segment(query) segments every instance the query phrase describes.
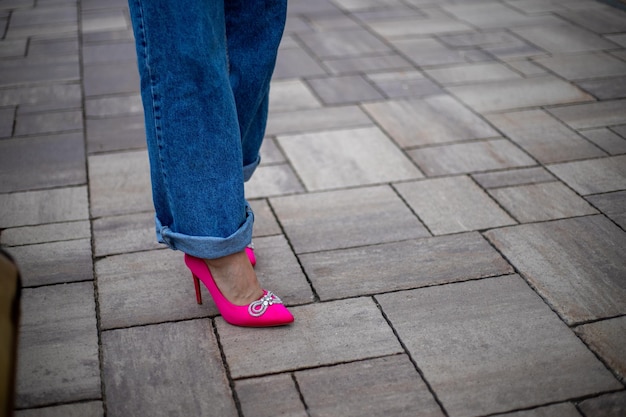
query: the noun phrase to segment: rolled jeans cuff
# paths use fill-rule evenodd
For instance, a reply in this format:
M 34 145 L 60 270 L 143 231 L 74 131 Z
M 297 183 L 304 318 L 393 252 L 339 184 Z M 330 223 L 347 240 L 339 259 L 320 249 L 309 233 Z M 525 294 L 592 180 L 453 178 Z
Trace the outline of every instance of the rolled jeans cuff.
M 246 182 L 251 178 L 259 164 L 260 164 L 261 157 L 259 155 L 256 160 L 252 163 L 244 166 L 243 168 L 244 182 Z
M 165 244 L 172 249 L 181 251 L 194 257 L 206 259 L 214 259 L 240 252 L 252 241 L 252 233 L 253 229 L 254 215 L 249 205 L 246 202 L 246 219 L 239 229 L 229 236 L 225 238 L 201 236 L 192 236 L 174 232 L 167 226 L 163 226 L 157 217 L 155 217 L 157 240 L 161 243 Z

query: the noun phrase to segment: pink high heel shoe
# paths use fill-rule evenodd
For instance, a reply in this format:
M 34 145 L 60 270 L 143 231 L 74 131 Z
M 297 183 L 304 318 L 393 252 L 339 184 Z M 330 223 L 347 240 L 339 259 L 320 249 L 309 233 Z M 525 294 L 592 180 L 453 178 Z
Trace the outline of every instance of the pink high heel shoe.
M 245 249 L 245 251 L 253 267 L 256 265 L 256 258 L 254 250 L 254 246 L 253 243 L 250 243 Z
M 262 297 L 246 306 L 238 306 L 231 303 L 226 299 L 217 286 L 206 263 L 201 259 L 185 254 L 185 262 L 187 266 L 192 272 L 198 305 L 202 303 L 199 281 L 202 281 L 209 291 L 220 313 L 225 321 L 233 325 L 247 327 L 265 327 L 285 325 L 294 321 L 294 318 L 283 304 L 280 298 L 269 291 L 265 290 Z

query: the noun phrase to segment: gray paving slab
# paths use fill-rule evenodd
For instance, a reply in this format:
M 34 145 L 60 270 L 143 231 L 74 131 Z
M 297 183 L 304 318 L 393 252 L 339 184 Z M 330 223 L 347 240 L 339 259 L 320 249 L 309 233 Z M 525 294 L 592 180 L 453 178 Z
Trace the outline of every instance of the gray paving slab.
M 486 173 L 473 174 L 472 177 L 478 184 L 487 189 L 494 188 L 528 184 L 540 183 L 554 181 L 555 177 L 548 172 L 544 167 L 533 167 L 529 168 L 525 168 Z
M 460 64 L 480 60 L 491 60 L 490 56 L 483 56 L 484 59 L 477 58 L 475 54 L 480 50 L 457 49 L 453 49 L 433 38 L 411 38 L 407 39 L 393 39 L 390 44 L 419 67 Z
M 141 149 L 146 147 L 145 127 L 143 113 L 134 115 L 108 118 L 86 118 L 86 140 L 88 153 L 105 152 L 109 152 L 122 150 Z
M 77 132 L 57 135 L 9 139 L 0 141 L 0 192 L 11 192 L 85 184 L 86 182 L 84 139 L 82 133 Z
M 406 354 L 392 356 L 296 372 L 295 377 L 311 416 L 320 417 L 340 416 L 345 417 L 370 415 L 403 416 L 415 416 L 442 417 L 444 414 Z
M 76 187 L 60 188 L 38 191 L 33 191 L 5 194 L 0 194 L 0 227 L 3 228 L 69 221 L 89 219 L 88 209 L 87 192 L 86 186 Z
M 465 280 L 510 274 L 514 270 L 478 233 L 465 233 L 451 236 L 414 240 L 328 252 L 323 252 L 299 255 L 301 262 L 319 297 L 323 300 L 416 288 Z
M 477 112 L 482 113 L 540 106 L 591 101 L 592 97 L 568 83 L 552 75 L 545 75 L 526 79 L 501 81 L 472 85 L 447 87 L 451 93 Z
M 31 57 L 53 57 L 63 55 L 69 55 L 78 57 L 79 53 L 79 44 L 78 37 L 73 34 L 61 34 L 63 35 L 47 36 L 33 37 L 28 46 L 27 55 Z
M 139 94 L 132 94 L 128 95 L 117 95 L 113 96 L 89 98 L 85 100 L 85 115 L 88 117 L 108 117 L 125 116 L 137 114 L 142 114 L 143 110 L 141 99 Z
M 384 93 L 387 98 L 418 98 L 432 95 L 443 94 L 443 90 L 438 86 L 424 76 L 421 72 L 415 71 L 396 71 L 390 72 L 368 74 L 367 78 L 372 82 Z
M 285 373 L 266 377 L 246 379 L 235 381 L 235 388 L 241 407 L 243 415 L 247 417 L 273 417 L 277 415 L 281 415 L 293 417 L 307 417 L 309 416 L 300 398 L 300 394 L 291 375 Z
M 372 120 L 362 111 L 360 107 L 353 105 L 348 106 L 332 107 L 328 107 L 316 109 L 309 109 L 271 114 L 269 118 L 266 133 L 267 136 L 295 133 L 301 133 L 311 131 L 319 131 L 329 129 L 338 129 L 372 125 Z
M 617 48 L 619 46 L 604 38 L 579 27 L 565 23 L 564 24 L 513 28 L 512 31 L 526 40 L 553 54 L 562 54 L 604 50 Z
M 583 199 L 563 184 L 559 182 L 547 182 L 540 184 L 535 184 L 501 188 L 490 190 L 489 194 L 519 222 L 524 223 L 549 220 L 594 214 L 599 213 Z
M 154 212 L 145 212 L 116 216 L 104 217 L 93 220 L 92 224 L 93 234 L 94 256 L 100 257 L 124 253 L 158 249 L 164 247 L 156 241 Z
M 363 102 L 384 99 L 383 95 L 379 92 L 365 79 L 359 75 L 347 75 L 325 78 L 318 78 L 309 80 L 308 83 L 325 104 L 330 105 L 345 104 Z
M 520 40 L 509 31 L 501 29 L 494 29 L 496 30 L 482 31 L 475 30 L 464 33 L 437 36 L 445 44 L 455 48 L 462 47 L 477 47 L 500 46 L 514 44 L 518 44 Z
M 409 70 L 413 68 L 411 63 L 397 53 L 387 53 L 374 56 L 352 57 L 331 59 L 323 60 L 324 64 L 328 69 L 330 73 L 336 75 L 343 74 L 367 72 L 391 70 Z
M 0 45 L 0 57 L 2 58 L 17 57 L 22 57 L 26 55 L 27 39 L 17 39 L 10 41 L 3 41 Z
M 304 188 L 296 175 L 290 165 L 284 163 L 276 165 L 260 166 L 256 169 L 254 176 L 249 181 L 245 183 L 245 196 L 250 199 L 292 194 L 303 192 Z
M 12 13 L 11 26 L 13 27 L 30 26 L 35 26 L 43 24 L 49 24 L 70 23 L 77 22 L 77 7 L 70 5 L 63 5 L 55 7 L 46 7 L 42 5 L 44 7 L 36 7 L 29 9 L 17 9 Z
M 447 95 L 438 95 L 419 99 L 393 100 L 377 103 L 367 103 L 362 106 L 371 116 L 390 136 L 402 148 L 475 139 L 495 137 L 500 136 L 490 125 L 460 104 L 457 100 Z
M 364 127 L 364 128 L 328 131 L 287 136 L 278 136 L 278 142 L 308 191 L 326 190 L 354 186 L 367 185 L 420 178 L 424 176 L 383 132 L 376 127 Z
M 425 13 L 421 11 L 398 2 L 388 7 L 378 7 L 379 3 L 377 0 L 375 5 L 370 5 L 371 7 L 353 11 L 352 15 L 364 22 L 386 21 L 394 19 L 403 19 L 412 18 L 417 19 L 426 17 Z M 367 6 L 364 2 L 358 1 L 359 5 L 365 4 Z
M 597 157 L 606 155 L 603 151 L 557 120 L 542 110 L 529 110 L 525 111 L 500 113 L 487 116 L 488 121 L 540 162 L 545 163 L 552 163 Z
M 560 23 L 561 21 L 552 16 L 547 16 L 543 15 L 537 16 L 530 16 L 497 2 L 487 2 L 483 3 L 443 5 L 443 9 L 457 18 L 481 29 L 496 28 L 508 28 L 516 26 Z
M 293 80 L 283 80 L 272 82 L 271 89 L 269 107 L 269 113 L 284 111 L 297 110 L 322 107 L 320 101 L 313 93 L 306 83 L 299 79 Z
M 553 108 L 549 110 L 553 115 L 575 129 L 594 128 L 617 125 L 626 124 L 626 99 L 621 100 L 605 101 Z
M 91 65 L 99 63 L 124 62 L 129 61 L 136 62 L 136 51 L 134 42 L 115 42 L 117 43 L 97 44 L 87 44 L 82 46 L 82 57 L 84 65 Z
M 606 152 L 612 155 L 622 154 L 626 153 L 626 138 L 625 138 L 606 128 L 600 128 L 598 129 L 593 129 L 581 132 L 584 136 Z
M 9 138 L 13 135 L 15 114 L 16 110 L 15 107 L 4 108 L 0 109 L 0 138 Z
M 396 37 L 412 37 L 470 31 L 472 27 L 458 20 L 450 18 L 436 18 L 434 19 L 420 19 L 417 25 L 415 19 L 402 20 L 398 19 L 387 21 L 379 21 L 368 23 L 368 26 L 376 33 L 387 40 Z
M 103 377 L 106 387 L 106 407 L 108 416 L 151 415 L 196 415 L 222 417 L 237 416 L 237 412 L 223 365 L 220 351 L 209 320 L 194 320 L 185 322 L 169 323 L 102 332 L 103 368 Z
M 34 61 L 26 58 L 24 59 L 7 61 L 11 63 L 9 65 L 5 59 L 0 70 L 0 86 L 13 86 L 28 83 L 35 83 L 45 81 L 53 81 L 62 82 L 80 80 L 79 65 L 78 60 L 63 58 L 63 62 L 54 62 Z
M 545 74 L 547 71 L 533 62 L 529 60 L 525 59 L 520 59 L 518 60 L 507 60 L 506 64 L 510 67 L 522 74 L 526 76 L 532 76 L 541 74 Z
M 390 7 L 394 8 L 398 6 L 402 6 L 402 3 L 398 0 L 333 0 L 340 8 L 354 12 L 354 11 L 365 10 L 375 8 Z
M 616 417 L 623 416 L 626 411 L 626 393 L 622 391 L 593 398 L 584 401 L 579 404 L 579 408 L 582 410 L 586 417 Z
M 619 191 L 613 193 L 601 194 L 585 197 L 588 201 L 623 228 L 626 229 L 626 191 Z
M 83 74 L 82 74 L 85 96 L 94 96 L 127 93 L 134 93 L 139 92 L 139 74 L 137 70 L 137 64 L 132 61 L 124 61 L 122 62 L 109 62 L 105 63 L 101 62 L 93 65 L 83 65 Z
M 107 31 L 87 32 L 83 32 L 82 36 L 82 40 L 84 44 L 92 44 L 112 42 L 134 42 L 134 36 L 133 32 L 131 28 L 116 30 Z
M 101 401 L 92 401 L 90 402 L 79 403 L 32 409 L 15 411 L 15 417 L 104 417 L 103 405 Z
M 593 52 L 589 53 L 570 55 L 560 55 L 549 57 L 544 57 L 535 59 L 536 62 L 562 77 L 568 80 L 575 80 L 615 76 L 621 76 L 626 74 L 626 63 L 603 52 Z
M 270 199 L 271 204 L 295 252 L 300 253 L 337 249 L 431 236 L 419 221 L 391 188 L 387 186 L 371 187 L 297 195 Z
M 623 316 L 579 326 L 574 330 L 585 342 L 622 380 L 626 379 L 626 316 Z M 623 403 L 626 407 L 626 402 Z
M 626 76 L 621 76 L 619 77 L 614 77 L 579 81 L 577 84 L 582 89 L 596 97 L 600 100 L 606 100 L 622 98 L 626 98 Z
M 191 275 L 184 263 L 182 253 L 168 250 L 151 251 L 125 254 L 107 257 L 95 262 L 95 272 L 97 281 L 101 329 L 119 328 L 216 315 L 217 311 L 208 292 L 203 288 L 203 305 L 197 304 Z
M 17 246 L 77 239 L 89 239 L 91 236 L 91 229 L 89 221 L 83 220 L 84 221 L 65 222 L 40 225 L 10 228 L 3 230 L 0 236 L 0 244 L 3 246 Z
M 33 135 L 62 132 L 67 131 L 78 131 L 83 129 L 82 111 L 77 110 L 70 110 L 41 113 L 31 113 L 23 114 L 18 110 L 15 126 L 14 136 L 20 136 Z
M 0 97 L 0 105 L 4 106 L 15 105 L 20 105 L 20 110 L 23 114 L 29 111 L 42 111 L 75 108 L 81 108 L 81 86 L 77 83 L 59 83 L 49 83 L 45 85 L 33 86 L 22 86 L 3 89 L 3 93 Z
M 146 150 L 88 156 L 88 164 L 90 196 L 90 211 L 92 217 L 99 217 L 133 213 L 152 210 L 153 206 L 151 194 L 149 167 L 147 152 Z
M 253 211 L 255 218 L 254 223 L 253 238 L 257 237 L 281 234 L 282 230 L 277 221 L 266 199 L 260 200 L 250 200 L 249 203 Z
M 244 329 L 229 325 L 220 318 L 216 319 L 216 325 L 226 360 L 229 365 L 231 376 L 236 379 L 246 377 L 259 376 L 304 368 L 309 368 L 394 354 L 402 352 L 402 348 L 374 302 L 368 297 L 351 299 L 294 307 L 290 309 L 295 318 L 294 323 L 288 326 L 269 329 Z
M 494 62 L 487 62 L 485 63 L 476 63 L 459 65 L 440 68 L 429 69 L 425 70 L 428 75 L 443 85 L 468 84 L 479 82 L 496 81 L 522 78 L 522 76 L 516 72 L 509 69 L 503 64 Z
M 468 176 L 456 176 L 395 184 L 395 187 L 400 194 L 415 211 L 419 217 L 433 234 L 438 235 L 491 228 L 514 224 L 514 220 L 505 212 L 477 185 Z
M 86 400 L 101 399 L 101 385 L 98 352 L 98 340 L 93 284 L 89 282 L 72 284 L 48 286 L 32 289 L 24 289 L 22 296 L 22 310 L 18 364 L 16 407 L 23 408 Z
M 273 79 L 289 79 L 299 77 L 305 77 L 326 75 L 324 68 L 307 52 L 299 46 L 280 48 L 276 65 L 273 75 Z
M 503 417 L 583 417 L 577 410 L 575 405 L 571 403 L 562 403 L 559 404 L 536 408 L 531 410 L 502 414 Z
M 352 30 L 330 31 L 305 33 L 299 34 L 299 37 L 306 46 L 319 58 L 324 58 L 354 56 L 377 53 L 385 53 L 390 51 L 390 48 L 384 43 L 365 29 L 350 29 Z
M 584 10 L 575 10 L 563 12 L 559 12 L 558 14 L 569 21 L 584 27 L 591 31 L 601 34 L 624 32 L 626 29 L 626 13 L 615 8 L 605 7 L 599 8 L 591 8 Z
M 104 32 L 127 29 L 129 24 L 122 8 L 112 8 L 110 9 L 89 9 L 81 11 L 81 22 L 82 20 L 81 30 L 83 33 Z
M 411 150 L 406 153 L 414 160 L 425 175 L 432 176 L 458 174 L 537 165 L 533 159 L 506 139 L 497 139 L 495 140 L 437 146 Z
M 569 325 L 623 314 L 626 309 L 626 289 L 620 284 L 626 271 L 626 260 L 623 255 L 626 239 L 625 233 L 604 216 L 591 216 L 534 224 L 529 224 L 489 231 L 485 235 L 533 286 Z
M 11 252 L 19 264 L 23 278 L 23 285 L 26 287 L 78 281 L 93 280 L 93 274 L 92 257 L 90 239 L 77 239 L 72 240 L 21 246 L 11 248 Z
M 271 137 L 267 138 L 267 136 L 263 141 L 260 152 L 261 160 L 261 165 L 275 164 L 286 163 L 287 161 L 284 155 L 277 145 L 275 138 Z
M 622 124 L 624 125 L 614 126 L 611 129 L 611 130 L 619 135 L 623 138 L 626 139 L 626 124 Z
M 509 276 L 381 295 L 376 297 L 388 319 L 450 416 L 474 416 L 515 410 L 618 389 L 622 386 L 573 333 L 528 286 L 519 276 Z
M 557 164 L 548 166 L 548 169 L 555 175 L 580 194 L 585 195 L 599 193 L 603 193 L 625 189 L 626 175 L 626 155 L 616 156 Z

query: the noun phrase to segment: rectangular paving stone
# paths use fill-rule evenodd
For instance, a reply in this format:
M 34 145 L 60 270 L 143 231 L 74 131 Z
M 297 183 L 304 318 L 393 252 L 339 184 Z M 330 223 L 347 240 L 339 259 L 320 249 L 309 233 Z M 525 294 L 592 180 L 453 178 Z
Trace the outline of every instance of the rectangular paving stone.
M 322 106 L 319 100 L 302 80 L 284 80 L 282 81 L 274 81 L 271 85 L 269 108 L 269 112 L 275 112 L 313 108 L 318 108 Z
M 626 191 L 619 191 L 613 193 L 601 194 L 585 197 L 588 201 L 623 228 L 626 229 Z
M 118 216 L 104 217 L 93 220 L 94 256 L 99 257 L 130 252 L 159 249 L 165 247 L 157 242 L 156 238 L 154 212 L 146 212 Z
M 608 100 L 626 97 L 626 76 L 622 76 L 618 77 L 614 77 L 579 81 L 576 83 L 579 87 L 598 98 L 600 100 Z
M 277 145 L 275 138 L 271 137 L 266 137 L 263 141 L 260 151 L 261 161 L 261 165 L 283 164 L 288 162 L 287 161 L 284 155 Z
M 34 409 L 20 410 L 15 412 L 15 417 L 104 417 L 104 413 L 102 401 L 90 401 L 92 402 L 79 403 Z
M 421 72 L 415 71 L 397 71 L 392 72 L 368 74 L 367 78 L 373 82 L 388 98 L 399 98 L 406 97 L 419 98 L 432 95 L 443 94 L 443 90 L 438 86 L 424 76 Z
M 457 48 L 462 47 L 477 47 L 500 46 L 519 43 L 519 38 L 515 36 L 510 32 L 506 30 L 491 30 L 489 31 L 468 31 L 463 33 L 437 36 L 441 41 L 447 45 Z
M 462 21 L 468 22 L 472 25 L 483 29 L 490 28 L 507 28 L 515 26 L 560 23 L 561 21 L 552 16 L 530 16 L 496 2 L 485 2 L 487 3 L 443 5 L 443 9 Z
M 84 65 L 82 77 L 86 96 L 97 96 L 102 95 L 139 92 L 139 75 L 136 62 L 130 61 L 116 62 L 98 63 L 94 65 Z
M 626 316 L 623 316 L 580 326 L 575 329 L 576 332 L 585 342 L 622 380 L 626 379 Z M 623 404 L 626 405 L 626 400 Z
M 534 61 L 549 69 L 553 72 L 568 80 L 577 80 L 591 78 L 618 76 L 626 74 L 626 63 L 605 53 L 599 52 L 571 55 L 561 55 L 549 57 L 536 58 Z
M 42 113 L 36 113 L 22 114 L 18 110 L 15 127 L 15 136 L 32 135 L 70 131 L 82 130 L 83 126 L 82 112 L 75 110 L 69 111 L 62 111 Z
M 88 161 L 90 196 L 90 208 L 92 217 L 99 217 L 133 213 L 153 210 L 147 150 L 109 154 L 95 155 L 89 156 Z
M 88 117 L 105 117 L 128 116 L 134 114 L 143 114 L 143 108 L 140 95 L 138 94 L 133 94 L 129 95 L 118 95 L 107 97 L 91 98 L 85 99 L 85 115 Z
M 374 184 L 419 178 L 423 175 L 378 127 L 367 127 L 365 128 L 329 131 L 289 136 L 278 136 L 278 142 L 306 187 L 310 191 L 333 189 L 352 186 Z
M 60 35 L 33 37 L 28 46 L 28 57 L 53 57 L 62 55 L 78 57 L 79 51 L 79 43 L 77 34 L 62 34 Z
M 42 62 L 32 63 L 28 59 L 12 62 L 8 66 L 5 61 L 0 68 L 0 86 L 13 86 L 28 83 L 55 81 L 71 81 L 80 79 L 79 68 L 78 62 L 57 63 L 51 62 L 46 64 Z
M 626 14 L 612 7 L 597 8 L 559 12 L 559 15 L 572 22 L 599 34 L 625 32 L 626 30 Z
M 402 148 L 432 144 L 453 142 L 471 139 L 477 139 L 501 136 L 492 127 L 463 106 L 453 98 L 447 95 L 438 95 L 415 100 L 393 100 L 377 103 L 367 103 L 362 106 L 391 137 Z
M 541 163 L 551 163 L 605 156 L 604 152 L 542 110 L 529 110 L 525 111 L 492 114 L 486 117 L 492 124 Z
M 549 109 L 550 113 L 570 126 L 576 129 L 593 128 L 603 127 L 615 125 L 626 124 L 626 99 L 609 101 L 589 103 L 555 108 Z
M 15 405 L 18 409 L 66 402 L 97 399 L 101 398 L 101 386 L 98 351 L 98 339 L 93 284 L 89 282 L 49 286 L 32 289 L 25 289 L 22 294 L 22 310 L 18 359 L 17 392 Z
M 117 43 L 97 44 L 87 44 L 82 46 L 82 57 L 84 65 L 90 65 L 100 63 L 122 62 L 129 61 L 136 62 L 136 51 L 134 42 L 115 42 Z
M 308 80 L 308 83 L 311 87 L 326 105 L 332 105 L 354 103 L 369 101 L 385 98 L 378 91 L 361 76 L 357 75 L 342 76 L 326 78 L 319 78 Z
M 220 319 L 216 319 L 216 325 L 226 360 L 233 378 L 259 376 L 304 368 L 309 368 L 338 363 L 402 353 L 402 348 L 374 302 L 369 298 L 357 298 L 289 308 L 296 320 L 288 326 L 274 328 L 270 331 L 259 329 L 253 330 L 232 326 Z M 259 350 L 259 344 L 264 348 Z
M 0 236 L 0 243 L 3 246 L 17 246 L 67 240 L 71 240 L 91 237 L 90 223 L 87 221 L 76 221 L 74 222 L 68 222 L 11 228 L 3 230 Z
M 270 202 L 296 254 L 396 241 L 429 236 L 427 231 L 389 186 L 377 186 L 364 188 L 272 198 Z
M 293 417 L 307 417 L 309 416 L 300 398 L 300 394 L 290 374 L 279 374 L 266 377 L 239 380 L 235 382 L 235 388 L 241 407 L 243 415 L 247 417 L 273 417 L 277 415 L 283 415 Z
M 507 214 L 481 189 L 468 176 L 458 176 L 395 184 L 394 186 L 432 233 L 437 235 L 484 229 L 514 224 L 514 220 Z
M 3 40 L 0 44 L 0 58 L 18 57 L 22 57 L 26 55 L 27 39 L 17 39 L 15 40 Z
M 522 78 L 521 75 L 509 69 L 501 63 L 494 63 L 488 62 L 486 63 L 474 63 L 440 68 L 426 69 L 425 72 L 430 76 L 443 85 L 466 84 L 478 82 L 517 79 Z
M 625 186 L 626 178 L 626 155 L 616 156 L 558 164 L 548 166 L 549 170 L 577 192 L 584 195 L 623 190 Z
M 304 188 L 296 175 L 288 164 L 261 166 L 257 168 L 254 175 L 249 181 L 245 183 L 245 194 L 247 199 L 257 198 L 261 198 L 273 196 L 286 195 L 303 192 Z
M 626 138 L 620 136 L 613 131 L 606 128 L 601 128 L 597 129 L 594 129 L 581 132 L 584 136 L 606 152 L 612 155 L 621 154 L 626 153 Z
M 449 236 L 428 238 L 369 246 L 336 251 L 306 254 L 299 256 L 302 264 L 318 295 L 323 300 L 401 290 L 513 273 L 512 267 L 477 233 L 466 233 Z
M 395 39 L 391 41 L 392 45 L 415 64 L 420 67 L 443 65 L 449 65 L 465 63 L 473 61 L 468 56 L 471 50 L 452 49 L 435 39 L 429 38 L 410 38 L 408 39 Z
M 428 176 L 476 172 L 515 167 L 536 165 L 535 161 L 505 138 L 496 140 L 456 144 L 437 146 L 411 150 L 406 153 L 415 161 L 420 169 Z
M 369 32 L 364 29 L 352 29 L 348 30 L 303 33 L 298 36 L 306 46 L 319 58 L 355 56 L 369 54 L 390 52 L 390 48 L 380 40 Z
M 266 133 L 268 136 L 281 134 L 298 133 L 331 129 L 348 128 L 362 126 L 373 125 L 372 120 L 357 106 L 341 106 L 339 107 L 299 110 L 291 112 L 273 113 L 269 115 Z
M 106 31 L 90 32 L 84 32 L 82 35 L 82 40 L 83 44 L 92 44 L 112 42 L 112 43 L 119 42 L 134 42 L 134 36 L 132 28 L 124 29 Z
M 352 57 L 332 59 L 327 59 L 323 61 L 325 66 L 328 68 L 331 74 L 343 74 L 369 72 L 377 71 L 411 69 L 413 68 L 412 64 L 404 58 L 398 54 L 392 53 L 387 53 L 374 56 Z
M 624 232 L 603 216 L 592 216 L 525 225 L 489 231 L 485 235 L 524 276 L 569 325 L 623 314 L 626 309 L 626 290 L 621 283 L 626 272 L 626 259 L 623 255 L 626 239 Z
M 541 74 L 545 74 L 547 72 L 544 68 L 539 66 L 533 62 L 529 60 L 523 59 L 518 60 L 507 60 L 507 65 L 517 71 L 526 76 L 532 76 Z
M 255 216 L 253 234 L 253 238 L 281 234 L 282 230 L 277 221 L 275 216 L 266 199 L 262 199 L 260 200 L 249 200 L 249 203 Z
M 82 24 L 81 27 L 83 33 L 101 32 L 108 31 L 122 30 L 128 27 L 127 19 L 122 8 L 113 8 L 111 9 L 103 9 L 99 10 L 95 9 L 82 10 L 81 17 Z
M 141 149 L 146 147 L 146 140 L 144 119 L 143 114 L 135 114 L 135 115 L 107 118 L 88 118 L 86 121 L 86 129 L 87 147 L 88 153 L 117 151 L 120 150 Z
M 32 245 L 20 246 L 11 248 L 11 252 L 20 266 L 24 286 L 36 286 L 67 282 L 90 280 L 93 279 L 92 257 L 90 239 L 73 240 L 45 243 Z
M 186 415 L 223 417 L 238 416 L 222 361 L 219 348 L 209 320 L 186 321 L 102 332 L 103 366 L 103 376 L 106 389 L 106 401 L 107 415 L 113 417 L 135 415 Z
M 503 414 L 500 416 L 507 417 L 581 417 L 581 414 L 577 411 L 576 406 L 572 403 L 562 403 L 553 405 L 536 408 L 529 410 L 515 412 Z
M 470 26 L 458 20 L 449 18 L 436 18 L 434 19 L 420 19 L 417 24 L 415 19 L 405 20 L 396 19 L 392 20 L 372 22 L 368 24 L 371 29 L 382 37 L 387 39 L 397 37 L 411 37 L 460 32 L 472 30 Z
M 571 24 L 561 24 L 557 25 L 535 26 L 517 28 L 513 28 L 512 31 L 526 40 L 539 47 L 553 54 L 561 54 L 603 50 L 615 48 L 617 45 L 599 36 Z M 578 59 L 585 59 L 581 57 Z
M 295 376 L 310 414 L 317 417 L 330 417 L 334 416 L 351 417 L 370 415 L 405 416 L 416 415 L 434 417 L 444 417 L 443 412 L 410 361 L 407 355 L 392 356 L 333 366 L 296 372 Z
M 387 317 L 450 416 L 455 417 L 493 414 L 603 392 L 621 387 L 618 382 L 571 331 L 530 288 L 519 276 L 509 276 L 386 294 L 376 297 Z
M 35 86 L 24 86 L 8 88 L 2 90 L 3 94 L 0 97 L 0 105 L 5 106 L 20 105 L 20 112 L 25 114 L 28 110 L 35 111 L 44 111 L 68 108 L 81 108 L 81 86 L 77 83 L 52 83 L 50 84 Z
M 86 186 L 79 187 L 59 188 L 48 190 L 23 192 L 8 194 L 0 194 L 0 228 L 34 225 L 48 223 L 89 219 L 87 193 Z
M 56 135 L 4 140 L 0 141 L 0 192 L 11 192 L 54 187 L 85 184 L 86 182 L 84 140 L 82 132 Z
M 501 81 L 463 86 L 454 86 L 447 88 L 451 93 L 477 112 L 484 113 L 511 109 L 590 101 L 592 97 L 566 82 L 552 75 L 546 75 L 526 79 Z
M 555 177 L 550 174 L 544 167 L 533 167 L 531 168 L 525 168 L 488 173 L 473 174 L 472 177 L 478 184 L 487 189 L 527 184 L 531 184 L 554 181 Z
M 489 194 L 517 220 L 521 223 L 549 220 L 593 214 L 599 213 L 583 199 L 560 182 L 549 182 L 549 183 L 525 185 L 501 188 L 490 190 Z
M 35 26 L 43 24 L 57 23 L 71 23 L 77 21 L 77 10 L 76 6 L 68 6 L 46 7 L 43 4 L 42 6 L 29 9 L 18 9 L 13 12 L 11 18 L 11 26 L 15 27 L 24 26 Z
M 4 108 L 0 109 L 0 138 L 9 138 L 13 135 L 14 123 L 15 116 L 16 110 L 13 106 L 9 108 Z
M 598 397 L 585 400 L 579 404 L 579 408 L 584 412 L 586 417 L 618 417 L 623 416 L 626 411 L 626 395 L 623 391 L 604 395 Z
M 289 79 L 301 77 L 306 77 L 326 75 L 324 68 L 306 51 L 298 45 L 294 47 L 289 47 L 279 48 L 275 70 L 272 75 L 273 79 Z
M 104 258 L 95 262 L 95 272 L 97 279 L 101 329 L 108 329 L 187 319 L 215 315 L 217 311 L 208 292 L 203 288 L 203 305 L 197 305 L 191 274 L 184 264 L 183 253 L 164 249 L 151 251 L 123 254 Z

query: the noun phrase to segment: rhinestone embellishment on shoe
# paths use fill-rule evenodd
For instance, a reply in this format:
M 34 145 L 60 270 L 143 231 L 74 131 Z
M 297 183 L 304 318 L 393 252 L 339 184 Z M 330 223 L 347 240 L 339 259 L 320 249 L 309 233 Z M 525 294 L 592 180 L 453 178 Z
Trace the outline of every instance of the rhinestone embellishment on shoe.
M 263 297 L 258 300 L 253 302 L 249 305 L 248 310 L 249 314 L 254 317 L 258 317 L 264 314 L 268 307 L 274 304 L 282 304 L 282 300 L 277 296 L 268 290 L 267 292 Z

